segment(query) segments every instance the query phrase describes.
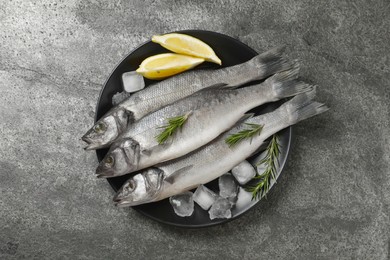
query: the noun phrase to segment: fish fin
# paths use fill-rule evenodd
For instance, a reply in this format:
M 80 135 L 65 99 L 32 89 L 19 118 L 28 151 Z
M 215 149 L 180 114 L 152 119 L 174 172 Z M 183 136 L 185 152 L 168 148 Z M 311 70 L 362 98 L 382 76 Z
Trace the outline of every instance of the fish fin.
M 274 97 L 278 100 L 284 98 L 297 95 L 298 94 L 311 91 L 315 88 L 314 86 L 298 80 L 296 80 L 298 73 L 299 68 L 295 67 L 293 69 L 275 74 L 275 75 L 265 81 L 272 86 L 273 93 Z
M 175 182 L 180 176 L 180 175 L 184 174 L 184 175 L 188 174 L 188 170 L 189 170 L 195 166 L 193 165 L 189 165 L 179 169 L 170 175 L 166 178 L 165 177 L 165 181 L 171 184 Z
M 267 81 L 280 82 L 284 82 L 296 79 L 298 78 L 298 75 L 300 70 L 300 66 L 298 62 L 297 61 L 293 61 L 291 67 L 287 70 L 282 71 L 277 73 L 271 77 L 266 80 Z
M 266 57 L 276 57 L 280 56 L 285 52 L 286 48 L 286 46 L 284 45 L 280 45 L 282 46 L 275 47 L 259 55 L 259 56 Z
M 301 121 L 314 116 L 320 114 L 329 110 L 329 106 L 328 108 L 325 104 L 317 102 L 312 102 L 312 103 L 296 111 L 297 115 L 297 122 Z
M 260 70 L 261 73 L 258 79 L 262 79 L 272 75 L 278 72 L 288 70 L 295 66 L 296 61 L 291 61 L 287 60 L 281 56 L 285 50 L 284 46 L 280 47 L 274 48 L 268 51 L 254 57 L 250 62 L 251 65 Z
M 322 103 L 316 102 L 312 100 L 315 96 L 315 87 L 312 91 L 305 93 L 300 94 L 296 96 L 284 104 L 283 105 L 286 109 L 289 116 L 290 124 L 295 124 L 301 121 L 319 114 L 325 112 L 330 109 L 326 105 Z

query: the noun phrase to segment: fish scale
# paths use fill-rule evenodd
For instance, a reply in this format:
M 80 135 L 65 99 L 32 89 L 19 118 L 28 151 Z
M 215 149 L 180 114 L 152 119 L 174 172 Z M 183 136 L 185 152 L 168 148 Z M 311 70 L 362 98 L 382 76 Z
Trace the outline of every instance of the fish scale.
M 229 86 L 215 87 L 204 89 L 148 115 L 135 123 L 126 130 L 112 146 L 96 170 L 99 177 L 113 177 L 118 176 L 149 167 L 153 165 L 180 157 L 206 144 L 211 141 L 223 132 L 229 129 L 239 120 L 244 117 L 246 112 L 255 107 L 287 97 L 311 90 L 312 86 L 296 80 L 299 69 L 297 64 L 293 69 L 275 74 L 262 83 L 238 89 L 234 89 Z M 186 115 L 188 116 L 183 126 L 174 133 L 164 144 L 160 144 L 156 138 L 164 129 L 160 129 L 168 124 L 168 119 Z M 115 164 L 106 165 L 107 161 L 115 160 Z M 125 162 L 118 158 L 126 158 Z M 132 146 L 125 144 L 132 142 Z
M 274 49 L 259 55 L 244 63 L 237 65 L 214 70 L 195 70 L 186 72 L 156 83 L 140 91 L 133 94 L 127 99 L 109 111 L 95 123 L 95 124 L 82 138 L 87 144 L 86 149 L 95 149 L 107 147 L 114 142 L 117 137 L 124 131 L 126 126 L 132 124 L 147 115 L 167 105 L 177 101 L 194 93 L 200 90 L 219 83 L 224 83 L 231 86 L 236 86 L 244 84 L 251 81 L 263 79 L 278 72 L 291 68 L 292 63 L 287 61 L 280 56 L 284 50 L 280 49 Z
M 152 86 L 134 94 L 129 100 L 121 105 L 123 107 L 127 110 L 131 110 L 134 114 L 135 120 L 138 120 L 150 111 L 155 111 L 157 106 L 158 108 L 171 103 L 207 87 L 220 83 L 225 83 L 232 86 L 237 86 L 258 78 L 265 72 L 260 69 L 253 71 L 253 65 L 249 63 L 244 63 L 239 65 L 216 70 L 202 70 L 190 71 L 165 80 L 158 83 L 158 86 Z
M 301 94 L 286 102 L 275 111 L 248 119 L 201 148 L 180 158 L 160 164 L 139 173 L 128 179 L 114 197 L 114 201 L 116 205 L 121 207 L 137 205 L 161 200 L 194 188 L 198 186 L 209 182 L 219 177 L 250 156 L 263 144 L 266 139 L 283 129 L 298 122 L 327 111 L 328 109 L 325 105 L 311 100 L 315 97 L 315 89 L 307 93 Z M 261 133 L 251 139 L 244 140 L 231 148 L 224 140 L 232 134 L 236 133 L 245 127 L 245 123 L 252 123 L 264 125 Z M 142 186 L 145 181 L 150 187 L 146 190 L 140 190 L 137 188 Z

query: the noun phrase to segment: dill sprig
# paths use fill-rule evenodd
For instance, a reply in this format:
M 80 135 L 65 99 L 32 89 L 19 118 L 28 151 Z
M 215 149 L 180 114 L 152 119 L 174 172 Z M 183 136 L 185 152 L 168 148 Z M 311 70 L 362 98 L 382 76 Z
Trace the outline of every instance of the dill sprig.
M 265 171 L 261 174 L 257 173 L 257 175 L 251 180 L 255 180 L 257 182 L 253 185 L 247 185 L 246 190 L 252 193 L 252 199 L 260 199 L 267 194 L 270 188 L 271 180 L 275 180 L 277 171 L 278 161 L 278 157 L 280 153 L 280 149 L 277 135 L 273 135 L 272 139 L 267 147 L 266 155 L 261 161 L 256 164 L 256 172 L 258 165 L 264 164 L 266 167 Z
M 252 139 L 256 134 L 260 134 L 261 131 L 263 127 L 262 125 L 254 124 L 250 123 L 246 123 L 244 124 L 250 127 L 247 129 L 242 130 L 236 133 L 229 136 L 225 139 L 225 141 L 230 147 L 234 146 L 240 142 L 245 139 L 250 138 Z
M 161 144 L 162 144 L 179 129 L 182 128 L 182 127 L 188 118 L 191 113 L 188 113 L 184 115 L 171 118 L 168 118 L 168 124 L 157 128 L 159 128 L 164 129 L 160 134 L 155 137 L 158 143 Z

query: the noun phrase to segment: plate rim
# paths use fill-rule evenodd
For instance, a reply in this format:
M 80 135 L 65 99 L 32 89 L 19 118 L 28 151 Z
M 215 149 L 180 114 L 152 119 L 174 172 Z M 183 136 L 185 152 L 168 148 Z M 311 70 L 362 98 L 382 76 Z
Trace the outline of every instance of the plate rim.
M 233 217 L 228 219 L 217 219 L 217 221 L 212 221 L 208 223 L 204 224 L 190 225 L 192 224 L 183 224 L 172 222 L 167 221 L 160 219 L 141 210 L 136 206 L 131 207 L 140 214 L 149 218 L 153 220 L 168 226 L 173 226 L 181 228 L 186 228 L 190 229 L 203 228 L 225 224 L 238 218 L 255 208 L 263 198 L 260 199 L 246 210 L 239 213 Z M 95 109 L 94 123 L 96 123 L 99 118 L 97 118 L 100 101 L 103 93 L 106 87 L 108 82 L 121 64 L 126 59 L 132 54 L 145 45 L 152 42 L 151 40 L 148 40 L 138 45 L 125 55 L 114 67 L 105 81 L 99 93 Z M 242 42 L 228 35 L 217 32 L 207 30 L 193 29 L 186 29 L 163 33 L 163 34 L 176 33 L 183 33 L 200 32 L 212 34 L 221 36 L 227 38 L 232 41 L 252 51 L 257 54 L 259 53 L 249 46 Z M 287 130 L 288 137 L 288 141 L 286 147 L 286 155 L 283 161 L 280 163 L 279 168 L 278 179 L 283 171 L 286 163 L 290 155 L 290 152 L 293 135 L 293 126 L 290 126 L 284 129 Z M 114 186 L 112 182 L 111 183 L 108 178 L 107 181 L 112 189 L 116 192 L 116 188 Z M 97 158 L 99 162 L 97 150 L 96 151 Z M 273 184 L 268 193 L 272 190 Z

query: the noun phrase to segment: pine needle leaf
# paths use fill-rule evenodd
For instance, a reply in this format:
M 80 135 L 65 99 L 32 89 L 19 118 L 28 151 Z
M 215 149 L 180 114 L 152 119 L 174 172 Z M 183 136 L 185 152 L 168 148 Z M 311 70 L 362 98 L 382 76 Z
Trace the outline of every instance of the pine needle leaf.
M 271 184 L 271 180 L 275 180 L 277 171 L 277 168 L 279 164 L 278 159 L 280 152 L 280 147 L 277 135 L 273 135 L 272 139 L 267 147 L 266 151 L 266 155 L 256 166 L 264 164 L 266 167 L 263 173 L 257 173 L 257 176 L 254 177 L 250 183 L 256 183 L 251 185 L 246 186 L 246 190 L 252 193 L 252 199 L 260 199 L 265 196 L 268 192 Z M 257 172 L 257 166 L 256 169 Z
M 177 130 L 182 128 L 191 113 L 190 111 L 189 113 L 188 113 L 184 115 L 171 118 L 168 118 L 168 124 L 157 128 L 165 129 L 160 133 L 160 134 L 155 137 L 157 141 L 159 144 L 163 144 L 169 137 L 173 136 L 173 135 Z
M 255 135 L 259 135 L 260 134 L 263 127 L 262 125 L 255 124 L 249 123 L 245 123 L 245 125 L 249 126 L 249 127 L 229 136 L 225 139 L 225 142 L 231 147 L 235 146 L 236 145 L 240 142 L 245 139 L 250 138 L 252 139 Z

